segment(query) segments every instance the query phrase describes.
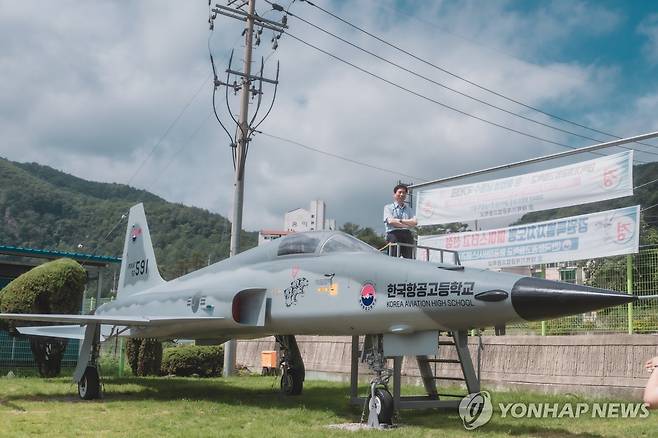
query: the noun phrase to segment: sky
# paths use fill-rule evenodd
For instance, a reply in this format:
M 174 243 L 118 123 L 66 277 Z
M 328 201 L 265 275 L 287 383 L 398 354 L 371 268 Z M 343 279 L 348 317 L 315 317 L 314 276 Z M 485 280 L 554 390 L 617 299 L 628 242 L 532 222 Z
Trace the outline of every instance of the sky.
M 561 146 L 515 133 L 454 111 L 444 105 L 515 130 L 576 148 L 613 138 L 549 117 L 546 112 L 620 137 L 658 131 L 658 5 L 642 1 L 393 1 L 379 0 L 343 1 L 315 0 L 315 4 L 426 61 L 411 58 L 304 2 L 286 0 L 282 5 L 295 15 L 288 17 L 289 33 L 392 83 L 381 80 L 318 51 L 285 34 L 272 51 L 272 32 L 266 29 L 254 54 L 256 72 L 265 58 L 264 76 L 274 78 L 278 60 L 281 72 L 274 107 L 250 143 L 246 166 L 243 227 L 250 230 L 283 228 L 283 215 L 318 198 L 326 201 L 328 215 L 340 224 L 351 222 L 383 232 L 382 210 L 398 180 L 416 183 L 566 150 Z M 37 162 L 89 180 L 122 183 L 151 191 L 167 200 L 204 208 L 231 218 L 234 189 L 230 141 L 213 116 L 210 48 L 223 81 L 231 50 L 235 51 L 232 68 L 242 70 L 244 22 L 218 15 L 213 33 L 208 28 L 208 4 L 203 1 L 68 1 L 48 2 L 0 0 L 0 156 L 19 162 Z M 438 83 L 522 116 L 594 139 L 585 139 L 516 117 L 443 88 Z M 296 18 L 300 17 L 417 74 L 410 73 L 360 51 Z M 219 116 L 232 134 L 236 130 L 227 108 L 224 88 L 219 88 L 216 101 Z M 635 144 L 637 162 L 657 161 L 658 148 Z M 257 0 L 256 11 L 274 21 L 282 19 L 264 0 Z M 274 88 L 265 84 L 261 116 L 268 107 Z M 239 112 L 239 97 L 229 93 L 231 114 Z M 499 94 L 495 95 L 459 79 L 457 75 Z M 559 163 L 591 158 L 591 154 Z M 312 151 L 308 147 L 351 160 Z M 499 95 L 527 104 L 521 106 Z

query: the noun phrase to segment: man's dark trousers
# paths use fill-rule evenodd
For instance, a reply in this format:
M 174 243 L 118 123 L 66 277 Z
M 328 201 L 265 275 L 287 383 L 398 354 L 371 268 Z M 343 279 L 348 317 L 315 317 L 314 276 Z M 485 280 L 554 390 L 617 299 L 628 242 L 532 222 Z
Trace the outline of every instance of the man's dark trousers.
M 387 233 L 386 240 L 390 243 L 400 243 L 413 245 L 415 244 L 413 236 L 410 230 L 399 229 L 401 230 L 394 230 Z M 393 253 L 392 255 L 397 257 L 401 255 L 404 258 L 413 259 L 413 248 L 411 247 L 400 245 L 399 248 L 399 254 Z

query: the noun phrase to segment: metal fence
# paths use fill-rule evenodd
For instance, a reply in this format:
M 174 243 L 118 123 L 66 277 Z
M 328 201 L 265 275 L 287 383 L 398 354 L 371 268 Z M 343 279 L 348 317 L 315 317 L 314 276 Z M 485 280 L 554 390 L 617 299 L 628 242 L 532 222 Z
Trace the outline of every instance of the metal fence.
M 658 333 L 658 300 L 644 300 L 636 303 L 548 321 L 520 323 L 507 326 L 507 334 L 527 334 L 558 335 L 600 333 Z M 653 295 L 658 293 L 658 248 L 644 248 L 637 254 L 577 262 L 564 271 L 580 270 L 579 275 L 562 276 L 561 280 L 607 289 L 639 295 Z
M 23 369 L 21 370 L 30 369 L 36 373 L 36 364 L 33 357 L 29 341 L 26 336 L 20 336 L 12 337 L 5 330 L 0 330 L 0 376 L 10 370 Z M 62 363 L 62 368 L 75 367 L 78 357 L 80 341 L 76 340 L 69 340 Z M 88 313 L 100 305 L 110 301 L 110 298 L 102 298 L 98 303 L 94 297 L 85 297 L 82 304 L 82 313 Z
M 0 372 L 3 376 L 8 370 L 25 369 L 32 369 L 35 374 L 37 369 L 32 353 L 29 340 L 25 337 L 21 336 L 15 337 L 10 336 L 6 331 L 0 330 Z M 62 364 L 62 368 L 75 367 L 78 358 L 79 344 L 79 340 L 69 340 L 63 357 Z

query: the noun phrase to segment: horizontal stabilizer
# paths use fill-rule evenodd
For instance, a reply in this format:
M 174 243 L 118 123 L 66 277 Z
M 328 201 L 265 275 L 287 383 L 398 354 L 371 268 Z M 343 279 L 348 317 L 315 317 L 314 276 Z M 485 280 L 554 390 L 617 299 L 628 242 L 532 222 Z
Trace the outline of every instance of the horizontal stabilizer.
M 85 327 L 78 325 L 61 325 L 59 326 L 41 326 L 21 327 L 17 328 L 18 332 L 23 335 L 32 336 L 37 336 L 58 338 L 83 340 Z
M 198 322 L 219 321 L 225 319 L 222 317 L 174 317 L 142 316 L 100 315 L 77 315 L 55 314 L 18 314 L 0 313 L 0 319 L 23 321 L 48 322 L 64 324 L 74 324 L 85 325 L 91 323 L 133 327 L 146 327 L 173 324 L 198 323 Z
M 17 331 L 22 335 L 55 338 L 84 340 L 85 330 L 86 325 L 49 325 L 47 326 L 34 326 L 16 327 Z M 112 326 L 108 325 L 101 325 L 101 340 L 103 341 L 114 335 L 115 333 Z

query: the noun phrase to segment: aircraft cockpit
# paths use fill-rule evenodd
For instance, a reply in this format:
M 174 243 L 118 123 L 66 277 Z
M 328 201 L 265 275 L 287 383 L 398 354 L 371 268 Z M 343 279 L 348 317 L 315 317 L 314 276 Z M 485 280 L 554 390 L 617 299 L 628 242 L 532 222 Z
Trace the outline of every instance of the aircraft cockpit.
M 279 244 L 277 252 L 277 256 L 281 256 L 297 254 L 323 254 L 345 252 L 377 252 L 376 249 L 354 237 L 345 233 L 336 231 L 320 231 L 316 232 L 311 232 L 291 234 L 281 238 Z

